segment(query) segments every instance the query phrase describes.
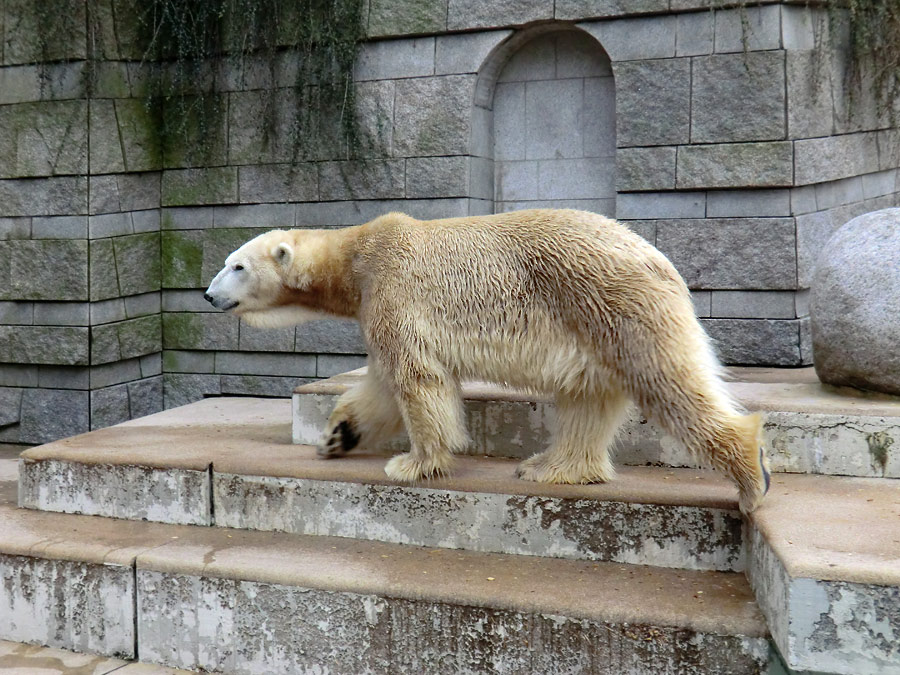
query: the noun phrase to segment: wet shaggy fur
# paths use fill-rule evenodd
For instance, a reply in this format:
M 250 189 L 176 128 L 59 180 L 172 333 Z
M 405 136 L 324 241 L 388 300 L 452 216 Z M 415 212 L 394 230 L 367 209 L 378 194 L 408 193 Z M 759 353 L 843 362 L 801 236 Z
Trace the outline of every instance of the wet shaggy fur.
M 695 316 L 688 289 L 670 262 L 654 247 L 620 223 L 592 213 L 569 210 L 534 210 L 422 222 L 394 212 L 360 226 L 328 231 L 273 231 L 254 239 L 232 254 L 206 293 L 211 302 L 259 326 L 287 325 L 318 314 L 359 319 L 369 350 L 369 370 L 364 382 L 339 398 L 318 451 L 324 457 L 339 456 L 356 445 L 373 446 L 406 428 L 412 449 L 389 460 L 385 473 L 397 480 L 414 481 L 449 472 L 454 454 L 468 445 L 459 381 L 474 377 L 555 396 L 558 426 L 551 448 L 520 463 L 517 475 L 526 480 L 560 483 L 588 483 L 612 480 L 615 472 L 608 451 L 631 400 L 699 457 L 728 474 L 740 490 L 740 508 L 747 513 L 759 504 L 769 485 L 759 416 L 742 414 L 724 391 L 718 363 Z

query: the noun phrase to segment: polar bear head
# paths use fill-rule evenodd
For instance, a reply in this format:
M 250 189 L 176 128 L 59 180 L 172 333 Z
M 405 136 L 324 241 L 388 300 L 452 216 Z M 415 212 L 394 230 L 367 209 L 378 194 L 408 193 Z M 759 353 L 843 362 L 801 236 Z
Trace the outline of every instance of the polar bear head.
M 323 313 L 312 307 L 304 307 L 302 301 L 303 292 L 312 285 L 311 268 L 316 255 L 318 237 L 314 231 L 303 232 L 275 230 L 257 236 L 243 245 L 227 257 L 224 266 L 213 279 L 203 297 L 215 307 L 239 316 L 251 325 L 262 327 L 275 327 L 292 325 L 316 318 L 323 318 Z

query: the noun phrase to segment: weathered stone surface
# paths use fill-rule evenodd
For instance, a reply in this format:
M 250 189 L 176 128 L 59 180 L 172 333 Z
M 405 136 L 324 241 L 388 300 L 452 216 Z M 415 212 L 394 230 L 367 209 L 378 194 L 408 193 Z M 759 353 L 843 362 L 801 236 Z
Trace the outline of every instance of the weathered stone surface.
M 629 18 L 606 21 L 592 21 L 576 24 L 596 38 L 613 62 L 636 60 L 670 58 L 675 56 L 676 46 L 676 16 L 671 16 L 644 18 Z
M 289 229 L 293 227 L 295 222 L 295 205 L 282 203 L 277 204 L 220 205 L 213 207 L 213 227 L 218 228 L 231 228 L 250 227 L 268 229 Z
M 406 196 L 413 198 L 429 198 L 466 196 L 469 192 L 469 162 L 467 157 L 443 157 L 411 158 L 406 161 Z
M 358 146 L 346 148 L 351 156 L 367 158 L 385 158 L 391 156 L 391 147 L 394 131 L 393 127 L 395 96 L 395 81 L 392 80 L 357 82 L 356 115 L 359 132 Z
M 121 360 L 121 349 L 119 344 L 118 335 L 116 324 L 105 324 L 107 325 L 93 326 L 90 330 L 91 335 L 90 358 L 92 364 L 100 364 L 113 362 Z
M 103 239 L 89 241 L 90 301 L 98 301 L 118 297 L 120 293 L 118 283 L 114 246 L 112 239 Z
M 369 0 L 368 35 L 372 37 L 381 37 L 394 35 L 435 33 L 444 31 L 447 26 L 447 12 L 448 0 Z
M 160 253 L 160 236 L 157 232 L 113 238 L 119 289 L 123 295 L 133 295 L 159 290 L 161 282 Z
M 4 387 L 0 389 L 0 427 L 18 423 L 20 419 L 22 393 L 22 389 Z
M 50 364 L 67 365 L 87 365 L 88 339 L 88 331 L 87 327 L 49 326 L 0 326 L 0 361 L 8 363 Z
M 155 662 L 192 669 L 222 670 L 243 675 L 274 668 L 286 672 L 307 672 L 326 662 L 337 672 L 492 672 L 500 675 L 529 672 L 553 675 L 576 672 L 616 675 L 631 670 L 648 671 L 662 663 L 683 675 L 699 675 L 712 672 L 754 673 L 760 671 L 769 651 L 765 639 L 717 635 L 667 627 L 627 626 L 595 620 L 425 600 L 417 600 L 162 572 L 139 567 L 137 574 L 138 593 L 143 610 L 138 625 L 143 656 Z M 509 639 L 511 635 L 531 635 L 527 643 Z M 328 616 L 326 626 L 315 617 Z
M 315 201 L 318 196 L 318 178 L 315 164 L 276 164 L 274 165 L 246 166 L 239 167 L 238 183 L 241 203 L 304 201 Z
M 767 143 L 738 143 L 680 146 L 677 153 L 677 187 L 686 189 L 695 188 L 751 187 L 768 187 L 791 186 L 794 178 L 794 157 L 792 144 L 788 142 L 771 142 Z
M 701 319 L 701 323 L 712 340 L 720 360 L 727 365 L 747 365 L 796 366 L 805 365 L 802 360 L 800 338 L 800 327 L 807 319 L 782 320 L 766 319 L 746 319 L 712 318 Z
M 24 462 L 20 470 L 20 506 L 45 511 L 98 515 L 135 520 L 201 525 L 211 525 L 209 480 L 207 470 L 172 469 L 160 470 L 147 467 L 127 465 L 94 465 L 54 460 Z
M 34 305 L 34 325 L 62 325 L 85 326 L 89 325 L 89 304 L 85 302 L 41 302 Z
M 32 444 L 45 443 L 89 430 L 89 393 L 84 391 L 41 389 L 25 389 L 23 393 L 20 423 L 20 433 L 19 442 Z
M 873 132 L 867 132 L 820 138 L 799 140 L 794 143 L 795 161 L 795 185 L 803 185 L 827 181 L 879 171 L 877 135 Z
M 753 52 L 767 50 L 775 50 L 781 48 L 781 9 L 777 4 L 759 7 L 741 7 L 737 9 L 715 11 L 715 49 L 716 53 L 741 52 Z
M 675 265 L 691 288 L 730 289 L 762 288 L 771 290 L 796 288 L 796 258 L 794 220 L 789 218 L 769 219 L 720 219 L 659 221 L 657 228 L 657 246 Z
M 214 204 L 224 202 L 237 202 L 237 167 L 216 167 L 216 168 L 168 170 L 163 172 L 161 190 L 163 206 Z
M 166 349 L 233 350 L 238 349 L 238 318 L 233 316 L 221 313 L 196 314 L 192 313 L 165 313 L 163 317 L 163 344 Z
M 435 53 L 435 74 L 449 74 L 476 73 L 481 69 L 491 51 L 511 35 L 513 31 L 506 31 L 500 30 L 448 36 L 440 36 L 436 38 Z
M 87 178 L 82 176 L 61 176 L 48 178 L 0 180 L 0 216 L 73 215 L 87 213 Z
M 323 162 L 318 164 L 319 178 L 319 195 L 321 200 L 333 200 L 399 198 L 404 196 L 405 178 L 405 160 L 387 160 L 383 161 L 369 160 L 371 161 Z
M 553 5 L 539 0 L 495 0 L 488 2 L 481 0 L 449 0 L 447 26 L 451 30 L 479 28 L 487 28 L 523 24 L 539 20 L 553 18 Z
M 424 37 L 370 42 L 362 45 L 354 67 L 354 79 L 360 81 L 394 79 L 434 75 L 435 57 L 435 37 Z
M 215 372 L 229 374 L 252 374 L 278 376 L 310 377 L 315 375 L 315 357 L 311 355 L 267 353 L 217 352 L 215 362 Z
M 0 634 L 4 639 L 51 645 L 75 651 L 134 657 L 135 635 L 134 574 L 130 566 L 110 564 L 91 564 L 82 562 L 0 554 L 0 573 L 5 582 L 0 586 Z M 51 672 L 45 666 L 59 663 L 54 660 L 54 664 L 41 663 L 35 671 Z
M 784 52 L 768 51 L 701 57 L 694 58 L 691 103 L 691 142 L 727 142 L 778 139 L 785 138 L 785 103 Z
M 5 269 L 0 269 L 0 298 L 11 300 L 67 300 L 78 301 L 87 299 L 88 250 L 86 242 L 81 240 L 15 240 L 0 242 L 0 261 Z
M 59 17 L 57 21 L 51 21 L 41 15 L 47 5 L 29 0 L 10 0 L 5 6 L 3 16 L 5 31 L 3 41 L 3 64 L 32 63 L 46 61 L 83 60 L 87 55 L 85 5 L 80 2 L 69 0 L 53 6 L 54 15 Z
M 313 147 L 295 145 L 300 142 L 292 133 L 297 113 L 297 101 L 294 92 L 288 88 L 268 92 L 254 91 L 229 94 L 228 115 L 228 162 L 239 164 L 285 163 L 295 159 L 295 149 L 302 159 L 315 152 Z M 275 119 L 267 119 L 267 115 L 272 115 Z
M 695 56 L 711 54 L 714 49 L 714 38 L 715 14 L 711 12 L 697 12 L 695 13 L 682 13 L 677 15 L 677 23 L 676 56 Z
M 159 313 L 161 309 L 160 292 L 152 292 L 132 296 L 124 297 L 124 304 L 126 316 L 130 319 Z
M 828 58 L 820 51 L 792 51 L 786 53 L 787 88 L 788 138 L 792 139 L 829 136 L 833 133 L 833 120 L 830 69 L 821 61 Z
M 616 187 L 618 191 L 668 190 L 675 189 L 676 147 L 653 147 L 651 148 L 619 148 L 616 153 Z
M 219 375 L 164 373 L 163 378 L 164 406 L 167 409 L 184 405 L 201 400 L 207 395 L 221 395 L 220 380 Z
M 127 383 L 130 415 L 132 419 L 155 413 L 163 410 L 163 377 L 159 375 L 133 382 Z
M 415 78 L 396 82 L 396 101 L 393 137 L 393 155 L 399 157 L 467 154 L 469 140 L 469 119 L 475 82 L 475 75 L 455 75 L 430 78 Z
M 87 106 L 85 101 L 40 102 L 0 106 L 0 155 L 6 159 L 0 167 L 0 178 L 43 176 L 62 174 L 82 174 L 87 172 Z
M 293 389 L 302 384 L 315 381 L 311 378 L 284 377 L 253 375 L 222 375 L 221 380 L 221 391 L 223 395 L 228 395 L 287 398 L 291 396 Z
M 366 366 L 366 357 L 355 355 L 348 355 L 324 354 L 316 357 L 316 376 L 322 378 L 330 377 Z
M 791 191 L 784 189 L 755 189 L 735 191 L 723 190 L 710 191 L 707 195 L 707 217 L 770 217 L 789 216 L 794 213 L 791 206 Z
M 163 353 L 163 363 L 166 373 L 210 373 L 214 372 L 214 365 L 215 357 L 214 353 L 198 351 L 172 350 L 167 349 Z
M 90 392 L 91 422 L 91 430 L 99 429 L 126 421 L 130 418 L 128 390 L 127 385 L 121 384 Z
M 88 235 L 88 218 L 84 216 L 50 216 L 48 217 L 36 217 L 32 219 L 32 238 L 37 239 L 85 239 Z
M 115 100 L 115 119 L 119 132 L 119 139 L 115 139 L 121 148 L 122 162 L 126 171 L 153 171 L 163 168 L 163 148 L 160 143 L 158 132 L 160 122 L 154 116 L 156 111 L 148 110 L 144 98 Z M 96 128 L 92 123 L 92 140 L 97 137 L 93 133 Z
M 90 369 L 90 385 L 91 389 L 97 389 L 127 382 L 138 379 L 142 376 L 140 364 L 140 359 L 129 359 L 100 365 L 92 365 Z
M 161 351 L 162 347 L 161 338 L 161 315 L 151 315 L 114 324 L 117 329 L 122 358 L 127 359 Z
M 900 394 L 900 354 L 897 349 L 900 339 L 900 280 L 896 271 L 900 268 L 900 209 L 887 209 L 858 217 L 841 227 L 829 241 L 819 257 L 812 286 L 811 306 L 813 353 L 817 375 L 824 382 Z
M 668 10 L 668 0 L 555 0 L 555 18 L 560 19 L 579 19 L 601 17 L 618 16 L 633 14 L 664 12 Z
M 295 348 L 297 352 L 363 354 L 367 351 L 358 323 L 354 321 L 332 320 L 318 320 L 304 323 L 296 327 L 296 337 Z
M 711 291 L 711 316 L 718 318 L 794 318 L 798 316 L 795 309 L 795 292 L 791 291 Z
M 239 349 L 243 351 L 273 351 L 290 352 L 294 351 L 295 335 L 295 330 L 293 326 L 266 329 L 253 327 L 248 324 L 242 322 L 239 327 Z
M 358 538 L 431 547 L 641 564 L 688 569 L 742 570 L 743 560 L 739 517 L 727 510 L 541 497 L 409 487 L 326 482 L 314 480 L 242 476 L 216 473 L 212 482 L 217 526 Z M 548 518 L 562 524 L 558 527 L 548 526 Z M 346 517 L 334 519 L 336 509 Z
M 630 220 L 653 219 L 679 219 L 702 218 L 706 215 L 706 192 L 663 192 L 661 193 L 626 193 L 618 195 L 616 206 L 617 218 Z
M 203 247 L 204 233 L 200 230 L 173 230 L 161 232 L 161 282 L 163 288 L 198 288 L 202 286 L 201 274 L 203 259 Z
M 691 115 L 690 100 L 691 64 L 688 58 L 613 63 L 616 91 L 617 143 L 620 147 L 675 144 L 689 142 Z
M 121 142 L 118 133 L 112 134 L 110 130 L 119 128 L 116 118 L 115 105 L 114 100 L 92 100 L 90 104 L 91 119 L 90 136 L 90 164 L 93 171 L 112 173 L 125 171 L 125 165 Z

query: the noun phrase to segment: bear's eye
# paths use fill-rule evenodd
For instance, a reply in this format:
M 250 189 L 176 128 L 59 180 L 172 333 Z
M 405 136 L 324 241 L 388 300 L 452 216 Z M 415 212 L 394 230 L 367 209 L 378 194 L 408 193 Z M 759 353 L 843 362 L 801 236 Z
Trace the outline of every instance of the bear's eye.
M 242 271 L 244 268 L 244 266 L 240 264 L 238 264 L 233 267 L 234 271 Z

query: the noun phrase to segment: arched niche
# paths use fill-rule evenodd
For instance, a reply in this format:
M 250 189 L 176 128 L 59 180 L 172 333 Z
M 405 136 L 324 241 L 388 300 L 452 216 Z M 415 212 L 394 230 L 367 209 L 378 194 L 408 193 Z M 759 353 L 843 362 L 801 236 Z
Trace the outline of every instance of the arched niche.
M 534 207 L 579 208 L 615 217 L 615 88 L 609 57 L 592 35 L 571 26 L 562 24 L 542 24 L 516 32 L 494 50 L 480 69 L 473 110 L 471 196 L 482 201 L 482 212 L 499 212 Z

